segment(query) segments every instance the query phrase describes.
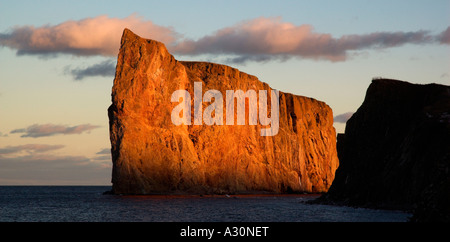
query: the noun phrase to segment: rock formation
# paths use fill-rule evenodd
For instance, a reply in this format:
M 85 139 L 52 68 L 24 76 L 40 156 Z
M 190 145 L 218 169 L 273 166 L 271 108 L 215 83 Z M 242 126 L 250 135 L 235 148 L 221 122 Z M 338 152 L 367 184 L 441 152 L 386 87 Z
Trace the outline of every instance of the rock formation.
M 347 121 L 345 134 L 339 134 L 337 140 L 337 147 L 340 165 L 336 172 L 336 177 L 327 194 L 323 195 L 319 200 L 323 202 L 356 206 L 399 209 L 414 211 L 413 221 L 449 221 L 450 213 L 450 87 L 436 84 L 420 85 L 395 80 L 382 79 L 373 80 L 367 91 L 364 102 L 354 115 Z
M 245 104 L 246 125 L 175 125 L 171 119 L 172 110 L 181 102 L 171 102 L 171 95 L 178 90 L 187 90 L 191 96 L 190 106 L 194 107 L 195 85 L 200 82 L 203 96 L 207 90 L 217 90 L 225 95 L 227 90 L 241 90 L 245 92 L 249 90 L 267 90 L 268 112 L 271 116 L 270 87 L 253 76 L 224 65 L 202 62 L 177 61 L 161 42 L 141 38 L 125 28 L 122 38 L 112 93 L 112 104 L 108 110 L 113 162 L 112 182 L 113 186 L 112 192 L 116 194 L 187 193 L 203 194 L 207 193 L 290 192 L 326 192 L 334 179 L 334 173 L 338 166 L 335 129 L 333 127 L 333 117 L 331 108 L 323 102 L 310 98 L 279 92 L 279 125 L 278 134 L 273 136 L 260 136 L 261 130 L 266 127 L 259 122 L 255 125 L 249 125 L 249 102 Z M 210 103 L 204 101 L 200 107 L 203 112 Z M 190 113 L 194 117 L 194 108 Z

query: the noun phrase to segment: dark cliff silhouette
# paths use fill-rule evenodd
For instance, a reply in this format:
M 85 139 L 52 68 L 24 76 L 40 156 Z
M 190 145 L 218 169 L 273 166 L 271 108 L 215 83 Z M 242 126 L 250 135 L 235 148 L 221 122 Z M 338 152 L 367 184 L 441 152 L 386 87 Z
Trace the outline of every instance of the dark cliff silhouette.
M 450 221 L 450 87 L 436 84 L 419 85 L 401 81 L 385 79 L 373 80 L 367 91 L 364 102 L 354 115 L 347 121 L 345 134 L 339 134 L 337 138 L 337 147 L 340 164 L 333 182 L 328 192 L 319 198 L 317 202 L 376 208 L 409 210 L 413 212 L 412 221 Z

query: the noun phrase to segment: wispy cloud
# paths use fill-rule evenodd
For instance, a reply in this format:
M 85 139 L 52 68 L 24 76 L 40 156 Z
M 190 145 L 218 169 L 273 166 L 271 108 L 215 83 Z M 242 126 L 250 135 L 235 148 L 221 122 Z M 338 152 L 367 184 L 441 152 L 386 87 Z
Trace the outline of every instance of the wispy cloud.
M 17 50 L 17 55 L 29 55 L 52 56 L 59 54 L 70 54 L 78 56 L 90 56 L 94 55 L 109 56 L 113 56 L 117 55 L 120 43 L 120 38 L 125 27 L 133 29 L 137 33 L 143 36 L 148 36 L 164 43 L 170 43 L 174 41 L 177 35 L 170 27 L 159 26 L 136 15 L 132 15 L 125 18 L 111 18 L 107 16 L 100 16 L 91 18 L 87 18 L 77 21 L 67 21 L 57 25 L 48 25 L 40 27 L 30 26 L 17 26 L 7 33 L 0 33 L 0 45 L 9 47 Z
M 53 150 L 60 149 L 64 147 L 64 145 L 57 145 L 37 144 L 27 144 L 23 145 L 13 146 L 9 146 L 2 148 L 0 148 L 0 155 L 18 153 L 24 152 L 24 151 L 28 153 L 40 153 L 47 152 Z
M 97 161 L 101 161 L 110 162 L 112 161 L 111 150 L 110 148 L 105 148 L 95 154 L 98 155 L 94 157 L 93 160 Z
M 17 133 L 25 133 L 20 137 L 30 137 L 34 138 L 50 136 L 61 134 L 67 135 L 72 134 L 80 134 L 84 132 L 88 132 L 93 129 L 99 128 L 100 126 L 93 125 L 89 124 L 85 124 L 74 126 L 70 126 L 50 124 L 34 124 L 26 128 L 12 130 L 10 133 L 12 134 Z
M 105 148 L 100 151 L 95 154 L 101 155 L 110 154 L 111 154 L 111 149 L 109 148 Z
M 339 123 L 345 123 L 351 118 L 354 113 L 355 112 L 349 112 L 345 113 L 338 115 L 334 117 L 334 122 Z
M 114 76 L 115 72 L 115 68 L 116 62 L 113 60 L 106 60 L 104 61 L 85 68 L 73 68 L 69 66 L 65 68 L 65 73 L 73 76 L 74 80 L 79 81 L 80 81 L 87 77 L 92 77 L 96 76 L 109 77 Z

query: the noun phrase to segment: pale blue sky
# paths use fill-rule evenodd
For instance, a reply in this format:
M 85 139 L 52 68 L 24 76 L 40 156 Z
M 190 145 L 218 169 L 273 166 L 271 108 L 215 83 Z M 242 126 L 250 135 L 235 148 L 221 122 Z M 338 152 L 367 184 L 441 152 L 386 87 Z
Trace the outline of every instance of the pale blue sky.
M 0 44 L 0 184 L 110 184 L 111 162 L 103 150 L 110 147 L 109 140 L 107 110 L 109 105 L 113 76 L 92 76 L 76 82 L 68 70 L 88 67 L 106 60 L 116 58 L 95 55 L 87 57 L 68 54 L 57 54 L 53 56 L 23 55 L 18 56 L 14 47 L 4 45 Z M 25 26 L 54 26 L 70 20 L 74 21 L 106 15 L 110 18 L 126 18 L 133 14 L 160 26 L 169 27 L 183 38 L 196 40 L 207 35 L 214 35 L 218 30 L 261 17 L 280 17 L 282 21 L 297 26 L 306 24 L 313 26 L 313 31 L 322 34 L 330 34 L 334 39 L 346 35 L 365 35 L 383 32 L 409 32 L 426 31 L 431 36 L 437 36 L 450 26 L 450 0 L 414 1 L 264 1 L 64 1 L 0 1 L 0 36 L 11 33 L 13 29 Z M 372 77 L 379 76 L 399 79 L 415 83 L 438 83 L 450 85 L 450 45 L 437 43 L 407 43 L 390 48 L 369 48 L 349 52 L 346 61 L 335 62 L 294 57 L 284 61 L 272 60 L 266 62 L 226 63 L 255 76 L 278 90 L 311 97 L 324 101 L 332 108 L 335 115 L 355 111 L 361 104 Z M 24 137 L 24 133 L 10 131 L 29 128 L 35 124 L 55 128 L 59 127 L 74 128 L 86 124 L 97 127 L 83 130 L 78 133 L 59 132 L 36 138 Z M 174 55 L 177 59 L 221 62 L 225 60 L 221 56 L 204 54 L 189 56 Z M 335 123 L 338 132 L 343 132 L 344 124 Z M 50 149 L 30 145 L 47 145 Z

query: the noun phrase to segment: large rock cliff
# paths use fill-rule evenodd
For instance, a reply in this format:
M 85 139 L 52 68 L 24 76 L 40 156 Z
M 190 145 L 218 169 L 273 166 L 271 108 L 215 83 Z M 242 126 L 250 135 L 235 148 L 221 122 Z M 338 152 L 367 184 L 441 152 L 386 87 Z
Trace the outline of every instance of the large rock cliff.
M 228 66 L 210 63 L 177 61 L 167 50 L 163 44 L 154 40 L 144 39 L 125 29 L 122 38 L 112 93 L 112 104 L 108 109 L 113 162 L 112 182 L 114 194 L 190 193 L 201 194 L 207 193 L 288 192 L 326 192 L 334 179 L 334 173 L 338 166 L 335 129 L 333 127 L 333 117 L 331 108 L 323 102 L 310 98 L 279 92 L 279 132 L 273 136 L 261 136 L 261 131 L 266 127 L 259 122 L 255 125 L 249 125 L 249 117 L 244 125 L 194 125 L 195 86 L 201 84 L 201 97 L 208 90 L 217 90 L 225 96 L 226 90 L 241 90 L 245 92 L 249 90 L 267 90 L 267 112 L 271 114 L 271 89 L 267 84 L 260 81 L 255 77 Z M 181 102 L 171 102 L 172 94 L 178 90 L 187 90 L 191 97 L 190 103 L 192 120 L 191 125 L 175 125 L 172 121 L 172 112 Z M 203 112 L 212 103 L 204 102 L 200 106 Z M 245 106 L 246 118 L 249 113 L 249 101 Z M 224 106 L 223 118 L 227 117 Z
M 436 84 L 419 85 L 401 81 L 385 79 L 379 79 L 372 82 L 367 91 L 364 102 L 354 115 L 347 121 L 345 134 L 339 134 L 337 146 L 340 166 L 336 172 L 336 177 L 327 194 L 322 196 L 319 201 L 346 205 L 410 210 L 414 212 L 413 221 L 450 221 L 450 87 Z

